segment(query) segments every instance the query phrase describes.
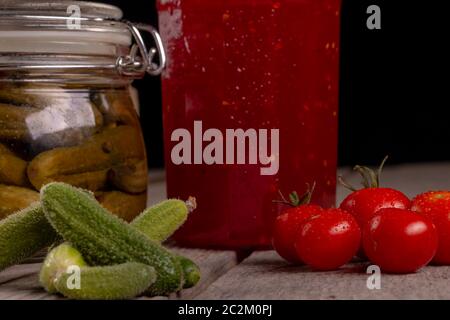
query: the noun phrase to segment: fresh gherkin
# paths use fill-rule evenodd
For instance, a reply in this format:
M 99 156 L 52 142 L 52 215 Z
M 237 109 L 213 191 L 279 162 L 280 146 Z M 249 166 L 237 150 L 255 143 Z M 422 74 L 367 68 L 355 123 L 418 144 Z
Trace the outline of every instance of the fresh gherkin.
M 136 218 L 130 223 L 130 225 L 142 232 L 151 239 L 159 242 L 163 242 L 169 238 L 172 234 L 186 222 L 189 212 L 195 208 L 195 199 L 191 198 L 189 202 L 193 204 L 190 207 L 183 201 L 175 199 L 167 200 L 146 209 Z
M 130 262 L 137 262 L 146 264 L 155 268 L 158 277 L 156 281 L 148 290 L 148 295 L 166 295 L 180 290 L 183 285 L 183 274 L 179 261 L 168 251 L 158 243 L 150 239 L 120 219 L 112 215 L 94 199 L 81 190 L 63 183 L 51 183 L 41 189 L 41 201 L 46 217 L 59 234 L 81 252 L 83 256 L 90 265 L 112 265 Z
M 132 227 L 141 232 L 151 239 L 162 243 L 175 233 L 186 221 L 190 212 L 194 210 L 197 206 L 195 198 L 191 197 L 185 202 L 175 199 L 171 199 L 164 201 L 145 210 L 135 219 L 130 224 Z M 180 263 L 183 270 L 184 278 L 184 282 L 183 289 L 193 288 L 200 280 L 200 268 L 191 260 L 182 256 L 176 255 L 176 257 Z
M 56 289 L 67 298 L 82 300 L 107 300 L 128 299 L 133 298 L 141 294 L 155 282 L 157 277 L 155 270 L 153 267 L 140 263 L 131 262 L 118 265 L 98 267 L 82 267 L 78 270 L 72 269 L 72 272 L 64 272 L 56 279 L 55 284 Z M 79 282 L 77 283 L 76 277 L 79 277 Z
M 179 255 L 176 256 L 179 261 L 183 271 L 184 277 L 184 283 L 183 288 L 186 289 L 194 287 L 200 280 L 201 276 L 200 268 L 191 260 L 183 256 Z
M 64 243 L 50 250 L 42 266 L 40 274 L 40 282 L 48 293 L 55 293 L 59 292 L 69 298 L 76 299 L 123 299 L 135 297 L 145 291 L 156 279 L 156 273 L 152 267 L 136 263 L 129 263 L 115 266 L 97 267 L 89 267 L 84 260 L 80 252 L 68 243 Z M 71 282 L 71 275 L 78 278 L 78 283 L 79 287 L 72 287 L 71 284 L 77 285 L 76 281 Z
M 64 243 L 54 248 L 47 254 L 46 258 L 43 263 L 39 276 L 39 280 L 41 284 L 47 292 L 52 293 L 56 293 L 55 283 L 57 279 L 62 273 L 66 272 L 68 268 L 72 266 L 83 267 L 87 266 L 87 264 L 84 260 L 80 252 L 73 247 L 69 243 Z
M 196 203 L 195 198 L 191 197 L 185 202 L 175 199 L 171 199 L 164 201 L 145 210 L 135 219 L 130 224 L 132 227 L 141 232 L 151 239 L 160 242 L 167 240 L 172 234 L 184 224 L 188 217 L 189 213 L 196 208 Z M 179 261 L 183 270 L 184 278 L 184 284 L 183 288 L 190 288 L 196 285 L 200 279 L 200 268 L 192 261 L 185 257 L 177 255 L 176 257 Z
M 43 248 L 51 245 L 58 237 L 56 233 L 49 224 L 39 203 L 35 203 L 29 207 L 0 221 L 0 270 L 1 270 L 20 262 L 36 253 Z

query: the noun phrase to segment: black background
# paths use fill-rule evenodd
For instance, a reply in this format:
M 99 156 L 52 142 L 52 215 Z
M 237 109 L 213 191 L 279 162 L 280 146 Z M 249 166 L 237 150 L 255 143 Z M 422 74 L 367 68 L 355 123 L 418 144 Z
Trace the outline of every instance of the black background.
M 450 130 L 448 94 L 449 75 L 448 71 L 450 11 L 444 1 L 437 0 L 421 1 L 407 1 L 399 0 L 391 1 L 343 0 L 342 20 L 340 116 L 339 165 L 368 164 L 376 164 L 388 153 L 391 157 L 390 163 L 450 160 Z M 152 167 L 159 167 L 163 165 L 162 121 L 161 117 L 160 80 L 148 77 L 134 84 L 140 90 L 142 124 L 148 148 L 149 162 Z M 154 0 L 103 0 L 106 2 L 120 6 L 124 12 L 126 19 L 158 25 Z M 382 15 L 382 30 L 368 30 L 366 26 L 367 7 L 372 4 L 380 5 Z
M 56 314 L 70 313 L 73 317 L 77 316 L 82 317 L 86 316 L 86 307 L 91 315 L 111 319 L 128 319 L 132 317 L 138 317 L 143 314 L 162 315 L 168 319 L 259 319 L 289 319 L 294 314 L 313 314 L 315 318 L 346 319 L 361 319 L 361 313 L 351 312 L 356 309 L 369 310 L 373 318 L 379 319 L 386 316 L 388 309 L 390 315 L 395 311 L 401 312 L 403 318 L 428 318 L 433 317 L 437 318 L 448 310 L 449 301 L 439 300 L 404 301 L 392 300 L 387 301 L 329 300 L 325 301 L 299 300 L 273 300 L 269 301 L 257 300 L 236 301 L 232 300 L 223 301 L 213 300 L 194 300 L 190 301 L 176 300 L 136 300 L 114 301 L 90 301 L 60 300 L 56 301 L 44 300 L 17 300 L 13 301 L 0 301 L 1 311 L 9 310 L 17 316 L 28 317 L 30 309 L 35 313 L 48 314 L 50 309 Z M 237 304 L 253 305 L 258 304 L 271 304 L 273 310 L 271 318 L 258 315 L 226 315 L 216 314 L 209 318 L 192 315 L 179 315 L 179 309 L 188 306 L 192 307 L 205 306 L 220 310 L 224 307 Z

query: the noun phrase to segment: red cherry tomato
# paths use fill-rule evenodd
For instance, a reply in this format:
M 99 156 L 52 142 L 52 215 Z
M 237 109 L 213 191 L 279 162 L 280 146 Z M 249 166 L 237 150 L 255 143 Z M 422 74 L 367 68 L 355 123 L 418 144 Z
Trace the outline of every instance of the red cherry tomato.
M 293 263 L 301 263 L 301 261 L 298 257 L 295 247 L 295 241 L 299 226 L 303 221 L 311 216 L 319 213 L 323 211 L 323 209 L 316 205 L 302 205 L 298 207 L 288 209 L 282 214 L 278 216 L 275 222 L 273 233 L 273 246 L 277 253 L 286 260 Z
M 380 210 L 365 226 L 363 232 L 363 244 L 364 250 L 369 260 L 380 267 L 383 272 L 394 273 L 411 273 L 416 271 L 430 262 L 436 253 L 438 245 L 438 238 L 436 229 L 431 220 L 421 215 L 409 210 L 390 208 Z
M 374 215 L 378 211 L 385 208 L 390 208 L 409 209 L 411 205 L 410 200 L 402 192 L 389 188 L 366 188 L 354 192 L 347 196 L 341 204 L 339 208 L 348 212 L 354 216 L 362 229 L 365 225 Z
M 435 192 L 428 192 L 417 196 L 413 201 L 412 206 L 412 210 L 425 216 L 431 219 L 435 225 L 437 230 L 439 241 L 438 249 L 433 261 L 435 264 L 446 265 L 450 265 L 450 191 L 437 191 Z
M 351 214 L 339 209 L 330 209 L 306 219 L 300 226 L 296 241 L 296 248 L 299 258 L 316 270 L 334 270 L 349 262 L 356 253 L 360 245 L 361 234 L 360 229 L 355 219 Z

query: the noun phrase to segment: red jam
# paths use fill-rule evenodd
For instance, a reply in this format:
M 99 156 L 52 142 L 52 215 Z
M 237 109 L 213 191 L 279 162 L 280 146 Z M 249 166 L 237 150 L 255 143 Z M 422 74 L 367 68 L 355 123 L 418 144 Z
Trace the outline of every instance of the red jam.
M 335 200 L 337 150 L 338 76 L 339 56 L 340 0 L 159 0 L 160 31 L 168 53 L 168 66 L 163 77 L 163 96 L 168 196 L 184 199 L 195 195 L 199 206 L 175 237 L 178 243 L 185 246 L 235 249 L 244 248 L 269 248 L 271 241 L 271 231 L 274 219 L 285 207 L 272 202 L 278 198 L 278 189 L 286 194 L 295 190 L 301 194 L 306 188 L 306 184 L 317 182 L 313 202 L 325 206 L 334 206 Z M 204 159 L 194 159 L 194 143 L 203 150 L 209 143 L 195 140 L 194 121 L 201 121 L 203 133 L 208 129 L 216 129 L 225 135 L 227 129 L 268 129 L 279 129 L 279 154 L 275 155 L 279 164 L 279 169 L 275 175 L 261 175 L 261 163 L 206 164 Z M 192 138 L 192 164 L 175 164 L 171 154 L 179 142 L 173 141 L 173 132 L 180 128 L 187 129 Z M 248 160 L 250 149 L 245 152 Z M 269 133 L 268 146 L 272 142 Z

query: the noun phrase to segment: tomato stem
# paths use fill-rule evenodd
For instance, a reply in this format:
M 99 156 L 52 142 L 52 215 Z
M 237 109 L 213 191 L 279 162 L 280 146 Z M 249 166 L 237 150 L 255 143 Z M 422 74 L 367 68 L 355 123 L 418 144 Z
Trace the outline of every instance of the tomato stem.
M 352 169 L 357 172 L 361 175 L 362 179 L 361 185 L 362 183 L 363 188 L 380 188 L 380 179 L 383 168 L 389 157 L 387 155 L 381 163 L 377 170 L 377 171 L 370 169 L 369 167 L 357 165 Z M 342 176 L 338 176 L 338 182 L 342 185 L 353 192 L 359 190 L 350 184 L 351 183 L 346 182 Z
M 387 154 L 383 160 L 378 169 L 377 174 L 377 182 L 378 186 L 380 185 L 380 181 L 382 172 L 384 168 L 384 166 L 387 161 L 389 157 Z
M 357 191 L 357 189 L 349 183 L 346 181 L 345 180 L 340 174 L 338 177 L 338 182 L 347 189 L 354 192 L 355 191 Z
M 274 200 L 271 202 L 287 205 L 293 207 L 297 207 L 301 205 L 305 205 L 310 203 L 312 198 L 312 195 L 315 189 L 316 185 L 315 181 L 312 185 L 311 187 L 309 183 L 305 184 L 307 185 L 307 189 L 305 193 L 300 197 L 296 191 L 293 191 L 293 192 L 289 194 L 289 200 L 286 199 L 286 198 L 280 190 L 278 190 L 279 195 L 281 199 L 282 200 Z

